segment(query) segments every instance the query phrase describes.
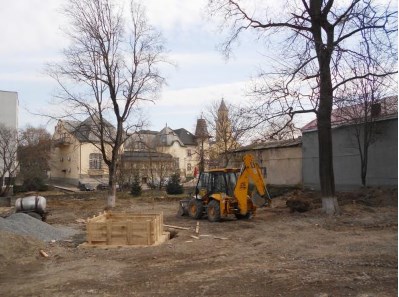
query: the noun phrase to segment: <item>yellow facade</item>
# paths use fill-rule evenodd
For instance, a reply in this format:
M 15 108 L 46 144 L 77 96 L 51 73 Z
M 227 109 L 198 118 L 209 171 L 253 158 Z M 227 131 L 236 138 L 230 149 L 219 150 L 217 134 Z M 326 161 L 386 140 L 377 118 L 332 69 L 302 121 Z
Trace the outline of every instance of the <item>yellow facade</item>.
M 80 180 L 87 178 L 102 179 L 108 178 L 108 169 L 101 156 L 101 161 L 90 164 L 90 157 L 97 153 L 99 158 L 101 154 L 100 149 L 94 144 L 87 142 L 83 142 L 79 140 L 71 133 L 66 129 L 63 121 L 59 121 L 56 127 L 53 137 L 53 146 L 50 165 L 51 174 L 51 178 L 55 180 L 61 180 L 69 183 L 78 184 Z

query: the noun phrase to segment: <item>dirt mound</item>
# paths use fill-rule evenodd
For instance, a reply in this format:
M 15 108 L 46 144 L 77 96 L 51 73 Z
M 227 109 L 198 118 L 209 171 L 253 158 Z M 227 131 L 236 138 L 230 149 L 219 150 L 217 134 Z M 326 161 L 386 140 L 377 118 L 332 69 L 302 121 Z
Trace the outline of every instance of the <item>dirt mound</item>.
M 15 213 L 5 219 L 0 217 L 0 229 L 8 232 L 17 234 L 30 236 L 36 239 L 45 241 L 58 240 L 74 235 L 76 231 L 70 228 L 64 227 L 55 227 L 48 224 L 23 213 Z
M 13 264 L 24 264 L 34 262 L 39 256 L 39 250 L 44 248 L 45 244 L 41 241 L 28 236 L 25 236 L 12 233 L 6 231 L 0 230 L 0 267 L 2 267 Z
M 368 187 L 366 188 L 360 189 L 356 191 L 346 192 L 341 192 L 337 194 L 338 199 L 340 204 L 356 203 L 374 207 L 385 207 L 389 206 L 398 207 L 398 193 L 397 189 L 386 188 L 374 187 Z
M 351 191 L 341 192 L 337 192 L 336 195 L 340 206 L 351 204 L 359 204 L 372 207 L 397 207 L 398 203 L 398 189 L 374 187 L 368 187 Z M 321 207 L 321 192 L 304 189 L 298 189 L 296 190 L 285 193 L 279 197 L 282 201 L 286 202 L 286 206 L 290 208 L 297 206 L 297 203 L 301 207 L 306 203 L 306 209 L 309 203 L 309 209 L 316 209 Z

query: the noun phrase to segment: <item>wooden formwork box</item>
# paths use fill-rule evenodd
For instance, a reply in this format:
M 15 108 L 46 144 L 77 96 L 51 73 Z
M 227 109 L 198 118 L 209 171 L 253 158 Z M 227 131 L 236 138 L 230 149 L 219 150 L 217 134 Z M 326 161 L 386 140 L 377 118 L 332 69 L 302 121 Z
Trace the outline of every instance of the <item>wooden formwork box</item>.
M 87 220 L 87 242 L 84 246 L 142 246 L 146 246 L 159 244 L 169 239 L 169 233 L 163 231 L 163 213 L 139 213 L 117 212 L 107 212 L 105 213 Z

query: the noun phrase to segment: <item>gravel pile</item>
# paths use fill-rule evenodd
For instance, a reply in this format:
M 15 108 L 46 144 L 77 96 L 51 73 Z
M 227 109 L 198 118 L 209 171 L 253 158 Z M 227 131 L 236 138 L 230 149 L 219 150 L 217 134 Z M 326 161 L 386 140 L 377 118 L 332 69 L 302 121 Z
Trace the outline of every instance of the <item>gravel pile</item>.
M 77 233 L 77 231 L 71 228 L 63 227 L 58 227 L 52 226 L 48 224 L 23 213 L 15 213 L 6 218 L 0 218 L 0 230 L 2 230 L 17 234 L 23 235 L 27 235 L 40 240 L 44 241 L 59 240 L 67 238 Z

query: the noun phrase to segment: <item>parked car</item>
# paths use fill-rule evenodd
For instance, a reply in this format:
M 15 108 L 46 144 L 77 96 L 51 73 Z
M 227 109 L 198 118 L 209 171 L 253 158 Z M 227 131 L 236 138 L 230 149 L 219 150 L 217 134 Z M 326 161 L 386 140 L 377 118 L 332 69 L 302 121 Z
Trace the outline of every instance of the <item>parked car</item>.
M 81 191 L 93 191 L 95 190 L 94 186 L 86 183 L 87 184 L 80 183 L 79 186 L 78 186 Z
M 109 189 L 109 185 L 105 183 L 102 183 L 97 185 L 97 190 L 104 191 L 102 190 L 107 190 Z
M 105 190 L 109 190 L 109 185 L 105 183 L 100 183 L 102 184 L 98 184 L 96 188 L 98 188 L 96 189 L 102 191 Z M 117 191 L 121 191 L 122 190 L 120 186 L 118 185 L 120 184 L 116 184 L 116 189 Z

